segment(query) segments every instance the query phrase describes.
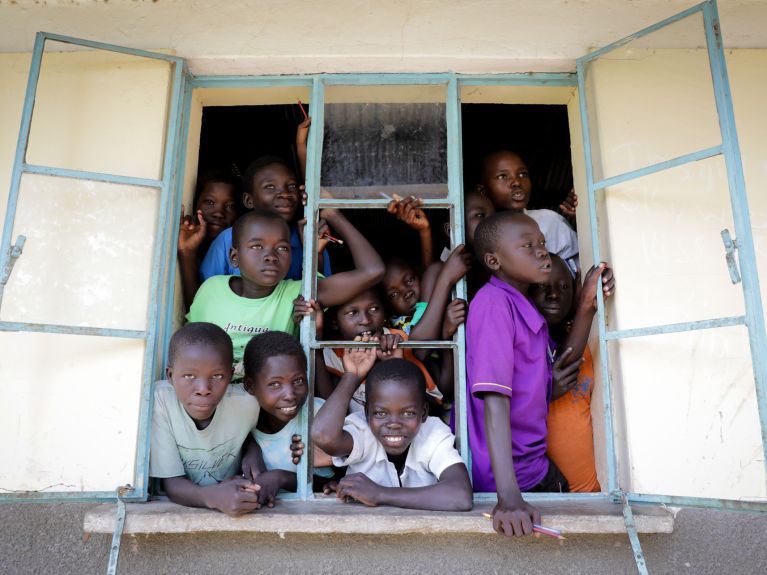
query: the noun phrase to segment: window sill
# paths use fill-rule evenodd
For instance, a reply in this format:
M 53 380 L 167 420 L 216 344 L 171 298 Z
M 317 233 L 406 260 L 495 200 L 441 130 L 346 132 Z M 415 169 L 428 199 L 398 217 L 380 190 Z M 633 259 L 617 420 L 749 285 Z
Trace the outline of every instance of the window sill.
M 493 502 L 477 502 L 471 512 L 436 512 L 407 510 L 390 507 L 369 508 L 359 504 L 345 504 L 333 498 L 320 497 L 314 502 L 282 501 L 274 508 L 262 510 L 235 519 L 213 510 L 183 507 L 166 500 L 126 504 L 127 509 L 124 534 L 219 532 L 239 532 L 329 534 L 493 533 L 491 521 L 481 514 L 492 511 Z M 544 525 L 562 530 L 566 534 L 606 534 L 626 532 L 621 505 L 607 500 L 585 502 L 559 501 L 543 501 L 534 503 L 541 511 Z M 633 505 L 634 522 L 639 533 L 672 533 L 674 524 L 674 514 L 669 510 L 657 505 Z M 87 512 L 84 519 L 84 533 L 113 533 L 116 521 L 116 508 L 114 504 L 102 504 Z

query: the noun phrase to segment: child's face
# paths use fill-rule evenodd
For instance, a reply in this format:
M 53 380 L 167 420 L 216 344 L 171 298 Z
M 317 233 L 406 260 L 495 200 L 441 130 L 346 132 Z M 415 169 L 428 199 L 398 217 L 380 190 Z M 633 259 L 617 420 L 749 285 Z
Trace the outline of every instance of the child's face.
M 336 320 L 342 340 L 352 341 L 357 336 L 367 334 L 373 337 L 382 335 L 384 322 L 384 310 L 379 297 L 373 290 L 367 290 L 338 308 Z
M 207 225 L 206 238 L 211 240 L 218 236 L 224 229 L 231 227 L 237 217 L 233 186 L 229 184 L 220 182 L 212 182 L 205 185 L 198 199 L 196 209 L 202 211 L 203 217 Z
M 231 381 L 233 369 L 231 357 L 215 346 L 203 344 L 186 345 L 177 351 L 173 365 L 168 366 L 166 370 L 167 379 L 171 381 L 179 400 L 190 417 L 199 422 L 206 422 L 211 419 L 215 411 L 216 407 L 223 397 Z
M 531 284 L 529 293 L 537 308 L 546 320 L 549 326 L 556 326 L 567 316 L 571 309 L 574 295 L 573 280 L 564 262 L 558 258 L 552 258 L 552 268 L 548 279 L 545 283 Z
M 230 258 L 234 267 L 239 267 L 242 278 L 256 285 L 267 287 L 276 286 L 288 273 L 291 262 L 290 236 L 286 226 L 279 221 L 256 219 L 248 224 L 237 239 L 237 245 L 233 245 L 230 252 Z
M 485 196 L 478 192 L 473 192 L 466 196 L 464 205 L 465 215 L 465 233 L 466 243 L 469 247 L 473 245 L 475 229 L 482 220 L 495 212 L 492 202 Z
M 517 220 L 504 222 L 501 228 L 496 249 L 484 255 L 486 265 L 499 279 L 513 286 L 523 293 L 527 293 L 528 285 L 536 283 L 547 283 L 551 273 L 551 259 L 545 245 L 545 239 L 536 222 L 527 216 L 519 215 Z
M 393 261 L 387 265 L 385 274 L 383 280 L 383 284 L 387 298 L 395 314 L 400 315 L 411 315 L 414 313 L 416 304 L 420 299 L 420 280 L 414 270 L 403 262 Z
M 480 185 L 480 189 L 485 192 L 493 204 L 496 210 L 503 211 L 509 210 L 514 211 L 520 211 L 526 208 L 530 198 L 532 186 L 527 167 L 518 155 L 508 152 L 500 152 L 489 156 L 484 161 Z
M 299 185 L 293 172 L 284 165 L 276 163 L 267 165 L 259 170 L 254 176 L 251 189 L 243 195 L 244 204 L 249 209 L 261 209 L 275 212 L 288 222 L 293 219 L 300 200 L 300 194 Z
M 248 387 L 256 397 L 262 410 L 266 412 L 278 421 L 285 423 L 295 418 L 301 408 L 306 401 L 308 390 L 306 370 L 299 358 L 292 356 L 274 356 L 266 360 L 261 371 L 253 378 L 249 378 Z
M 422 424 L 428 415 L 428 407 L 414 387 L 397 380 L 384 380 L 378 382 L 373 388 L 373 392 L 367 397 L 366 412 L 369 427 L 374 435 L 384 448 L 387 454 L 394 455 L 399 455 L 405 452 L 417 434 Z

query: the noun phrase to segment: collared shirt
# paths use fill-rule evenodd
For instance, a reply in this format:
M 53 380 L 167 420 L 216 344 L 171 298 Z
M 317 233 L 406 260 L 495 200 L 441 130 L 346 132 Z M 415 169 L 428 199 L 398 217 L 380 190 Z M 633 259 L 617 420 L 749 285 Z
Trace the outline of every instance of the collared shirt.
M 232 227 L 222 231 L 211 244 L 199 268 L 200 278 L 202 282 L 216 275 L 240 275 L 240 269 L 232 266 L 228 255 L 232 246 Z M 300 239 L 297 226 L 290 225 L 291 235 L 290 241 L 291 247 L 291 266 L 285 279 L 301 280 L 302 276 L 303 256 L 303 246 Z M 331 275 L 330 260 L 326 251 L 324 257 L 323 275 L 327 277 Z
M 499 279 L 493 277 L 478 291 L 470 306 L 466 325 L 468 405 L 468 424 L 470 444 L 472 452 L 472 471 L 475 491 L 484 492 L 496 491 L 484 425 L 484 393 L 497 393 L 510 397 L 510 423 L 512 434 L 512 457 L 519 487 L 523 491 L 532 488 L 542 480 L 547 472 L 546 443 L 547 394 L 551 379 L 551 372 L 547 352 L 549 337 L 546 323 L 529 298 Z
M 422 487 L 436 484 L 443 471 L 454 464 L 464 463 L 454 446 L 455 439 L 448 426 L 436 417 L 428 417 L 419 429 L 409 448 L 402 474 L 398 476 L 395 466 L 388 459 L 384 448 L 371 431 L 363 412 L 356 412 L 346 416 L 344 428 L 353 438 L 353 448 L 351 453 L 344 457 L 333 457 L 333 464 L 338 467 L 348 466 L 347 474 L 362 473 L 374 482 L 385 487 Z

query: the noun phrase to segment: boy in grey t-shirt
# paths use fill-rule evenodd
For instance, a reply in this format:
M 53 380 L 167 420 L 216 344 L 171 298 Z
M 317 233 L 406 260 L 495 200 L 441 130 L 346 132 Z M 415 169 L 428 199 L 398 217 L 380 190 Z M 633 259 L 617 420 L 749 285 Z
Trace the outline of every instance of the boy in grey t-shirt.
M 258 420 L 259 406 L 257 400 L 238 385 L 231 385 L 232 369 L 232 344 L 228 334 L 214 324 L 200 322 L 186 324 L 171 337 L 166 381 L 158 382 L 155 387 L 150 456 L 150 476 L 162 479 L 164 489 L 172 501 L 183 505 L 218 509 L 232 516 L 240 515 L 258 508 L 260 486 L 254 481 L 261 465 L 257 445 L 249 440 L 244 462 L 241 457 L 243 445 Z

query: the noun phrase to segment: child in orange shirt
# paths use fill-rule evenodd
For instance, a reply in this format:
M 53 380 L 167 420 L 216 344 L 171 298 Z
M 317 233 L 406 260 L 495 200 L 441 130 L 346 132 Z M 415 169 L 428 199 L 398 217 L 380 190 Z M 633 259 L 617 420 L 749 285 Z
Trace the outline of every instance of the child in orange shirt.
M 571 492 L 597 492 L 601 489 L 596 474 L 590 402 L 594 383 L 594 372 L 591 354 L 586 343 L 596 309 L 596 293 L 598 277 L 602 276 L 604 285 L 603 294 L 608 297 L 615 290 L 611 267 L 604 263 L 591 269 L 587 274 L 580 297 L 576 298 L 574 281 L 566 263 L 558 256 L 551 254 L 552 270 L 547 283 L 531 285 L 530 294 L 537 308 L 547 321 L 550 337 L 561 352 L 553 367 L 554 373 L 552 391 L 547 421 L 548 435 L 547 455 L 563 473 L 569 484 Z M 569 318 L 573 318 L 572 329 L 568 330 Z

